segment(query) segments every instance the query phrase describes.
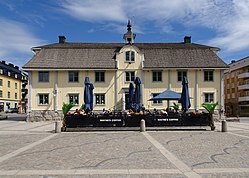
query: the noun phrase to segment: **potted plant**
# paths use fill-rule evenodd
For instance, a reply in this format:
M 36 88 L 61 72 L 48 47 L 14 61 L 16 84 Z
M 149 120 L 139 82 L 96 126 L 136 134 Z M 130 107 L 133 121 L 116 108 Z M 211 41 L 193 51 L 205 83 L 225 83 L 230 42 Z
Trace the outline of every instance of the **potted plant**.
M 214 103 L 203 103 L 202 106 L 203 107 L 206 109 L 209 114 L 210 118 L 210 124 L 211 130 L 215 130 L 214 120 L 213 116 L 214 112 L 215 109 L 218 104 L 218 102 Z
M 173 105 L 174 103 L 173 108 L 177 113 L 179 109 L 179 105 L 174 102 Z
M 64 116 L 63 121 L 63 125 L 64 129 L 66 125 L 65 119 L 67 115 L 71 108 L 72 108 L 76 105 L 73 103 L 63 103 L 62 110 Z

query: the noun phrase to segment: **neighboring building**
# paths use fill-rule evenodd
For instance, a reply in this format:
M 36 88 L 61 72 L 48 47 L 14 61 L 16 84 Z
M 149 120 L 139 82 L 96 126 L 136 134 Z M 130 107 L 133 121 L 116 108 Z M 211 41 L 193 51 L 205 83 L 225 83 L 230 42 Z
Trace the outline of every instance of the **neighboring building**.
M 104 108 L 108 109 L 110 108 L 121 111 L 127 109 L 128 93 L 129 82 L 133 82 L 136 76 L 140 77 L 142 82 L 141 87 L 141 101 L 147 109 L 164 109 L 168 106 L 166 101 L 149 101 L 149 99 L 167 89 L 181 93 L 182 87 L 181 82 L 183 77 L 187 75 L 189 82 L 189 93 L 191 97 L 191 109 L 202 109 L 201 104 L 205 102 L 219 102 L 218 109 L 224 110 L 224 100 L 223 71 L 229 67 L 215 54 L 220 48 L 191 43 L 191 37 L 185 37 L 184 42 L 176 43 L 132 43 L 136 35 L 132 33 L 130 24 L 127 24 L 128 30 L 124 37 L 126 43 L 74 43 L 66 42 L 64 36 L 59 36 L 59 43 L 52 44 L 31 48 L 35 54 L 31 60 L 23 66 L 23 69 L 28 72 L 29 78 L 29 119 L 32 120 L 58 119 L 62 117 L 61 110 L 63 103 L 75 102 L 78 109 L 83 102 L 84 90 L 84 80 L 85 76 L 89 76 L 94 86 L 94 110 L 100 111 Z M 171 101 L 170 105 L 174 104 Z
M 225 106 L 226 114 L 229 116 L 249 116 L 249 56 L 240 60 L 236 61 L 233 60 L 231 64 L 229 64 L 229 69 L 225 71 Z
M 5 61 L 1 61 L 0 64 L 0 111 L 5 111 L 10 108 L 18 108 L 19 106 L 19 102 L 21 99 L 21 78 L 22 76 L 21 71 L 20 71 L 18 66 L 14 66 L 14 65 L 10 63 L 8 64 L 7 65 Z
M 28 75 L 22 71 L 22 77 L 21 79 L 22 83 L 21 92 L 21 97 L 20 108 L 21 108 L 20 112 L 25 113 L 26 113 L 27 109 L 28 97 L 28 90 L 27 85 L 28 87 L 27 83 L 28 85 Z

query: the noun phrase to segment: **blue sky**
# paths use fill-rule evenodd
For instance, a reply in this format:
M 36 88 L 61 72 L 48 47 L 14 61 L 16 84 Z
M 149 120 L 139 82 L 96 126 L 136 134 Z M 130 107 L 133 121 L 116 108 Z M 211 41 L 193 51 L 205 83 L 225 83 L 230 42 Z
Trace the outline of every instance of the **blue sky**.
M 134 16 L 134 32 L 137 34 L 135 42 L 182 42 L 184 36 L 192 36 L 192 42 L 219 47 L 221 50 L 218 54 L 226 63 L 249 56 L 249 0 L 155 0 L 151 1 L 145 0 L 0 0 L 0 60 L 5 60 L 21 67 L 32 57 L 31 47 L 58 42 L 58 36 L 62 35 L 66 36 L 68 42 L 124 42 L 122 38 L 126 30 L 127 21 Z

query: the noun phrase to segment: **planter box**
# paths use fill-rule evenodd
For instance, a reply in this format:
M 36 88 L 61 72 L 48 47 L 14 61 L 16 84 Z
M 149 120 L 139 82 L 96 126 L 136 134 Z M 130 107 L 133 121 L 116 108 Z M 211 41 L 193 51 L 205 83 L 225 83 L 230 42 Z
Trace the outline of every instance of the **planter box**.
M 187 113 L 186 115 L 183 115 L 183 122 L 185 126 L 209 126 L 210 124 L 210 118 L 209 114 L 206 113 L 196 114 Z
M 68 115 L 70 116 L 66 116 L 65 119 L 66 128 L 70 128 L 85 127 L 90 127 L 94 126 L 94 117 L 89 116 L 85 115 Z
M 116 127 L 114 126 L 122 127 L 124 124 L 124 119 L 122 115 L 96 115 L 95 118 L 94 126 L 101 127 Z
M 183 124 L 182 122 L 182 118 L 180 114 L 178 113 L 174 113 L 176 114 L 166 115 L 154 115 L 153 120 L 154 126 L 179 126 Z

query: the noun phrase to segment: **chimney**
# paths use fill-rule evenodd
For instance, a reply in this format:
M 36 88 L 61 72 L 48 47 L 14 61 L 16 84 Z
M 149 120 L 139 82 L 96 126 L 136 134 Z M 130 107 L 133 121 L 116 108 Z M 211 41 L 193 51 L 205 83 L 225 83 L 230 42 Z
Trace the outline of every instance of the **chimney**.
M 19 70 L 19 67 L 18 66 L 14 66 L 15 69 Z
M 191 36 L 185 36 L 184 39 L 184 43 L 191 43 Z
M 2 61 L 2 64 L 6 64 L 6 61 Z
M 236 62 L 236 60 L 232 60 L 231 63 L 232 64 Z
M 59 43 L 65 43 L 66 37 L 64 36 L 58 36 L 59 38 Z

